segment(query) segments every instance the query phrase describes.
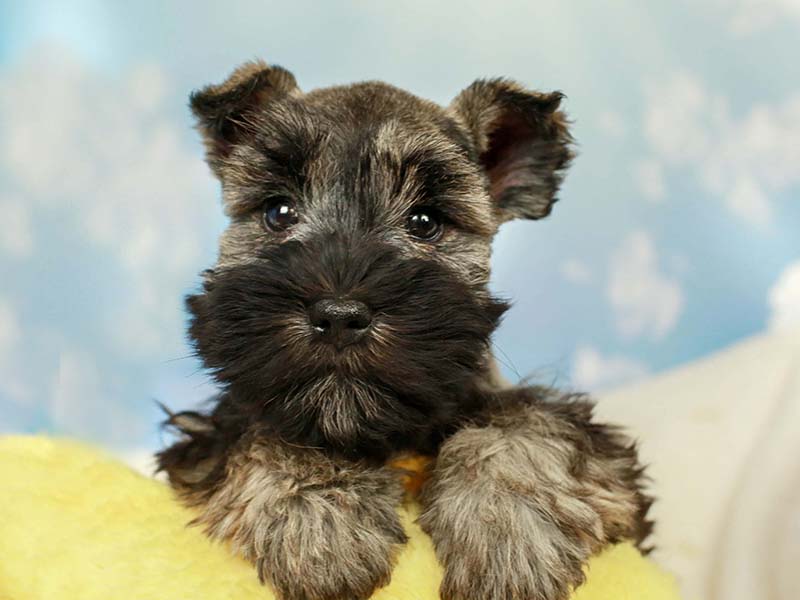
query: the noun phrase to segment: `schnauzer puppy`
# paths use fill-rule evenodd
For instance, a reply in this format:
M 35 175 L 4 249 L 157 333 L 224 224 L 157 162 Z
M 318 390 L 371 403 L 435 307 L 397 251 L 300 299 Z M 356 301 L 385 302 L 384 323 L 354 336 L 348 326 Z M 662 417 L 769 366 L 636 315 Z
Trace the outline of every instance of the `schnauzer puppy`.
M 222 236 L 217 265 L 204 273 L 203 291 L 188 298 L 190 336 L 199 356 L 224 389 L 209 413 L 182 412 L 167 421 L 182 433 L 181 439 L 159 454 L 160 465 L 183 501 L 199 510 L 197 520 L 213 538 L 230 541 L 284 600 L 359 600 L 390 580 L 394 558 L 406 539 L 396 511 L 404 496 L 400 473 L 392 459 L 408 453 L 432 457 L 421 494 L 419 524 L 431 537 L 444 570 L 441 597 L 448 600 L 562 600 L 584 579 L 582 567 L 590 555 L 617 539 L 641 542 L 650 532 L 642 474 L 633 443 L 614 427 L 593 422 L 590 401 L 539 387 L 506 387 L 497 375 L 489 348 L 491 335 L 507 306 L 488 292 L 490 247 L 499 224 L 512 218 L 539 219 L 548 215 L 572 154 L 570 136 L 559 93 L 539 93 L 503 79 L 475 81 L 444 108 L 383 83 L 371 82 L 301 92 L 291 72 L 255 61 L 238 67 L 226 81 L 193 93 L 190 103 L 206 146 L 208 163 L 220 181 L 229 226 Z

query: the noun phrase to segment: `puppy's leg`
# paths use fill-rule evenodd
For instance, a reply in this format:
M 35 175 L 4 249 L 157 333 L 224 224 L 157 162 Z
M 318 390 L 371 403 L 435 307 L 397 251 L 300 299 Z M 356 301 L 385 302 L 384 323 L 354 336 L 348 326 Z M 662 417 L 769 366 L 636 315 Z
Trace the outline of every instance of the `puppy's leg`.
M 462 428 L 444 443 L 421 496 L 423 512 L 418 522 L 432 538 L 445 571 L 441 592 L 443 600 L 563 600 L 584 578 L 582 567 L 589 556 L 607 544 L 626 538 L 641 542 L 650 532 L 650 523 L 644 518 L 651 502 L 641 489 L 642 469 L 638 463 L 634 444 L 615 428 L 591 421 L 592 404 L 581 398 L 559 398 L 541 388 L 519 388 L 498 392 L 486 414 L 478 423 Z
M 207 461 L 197 461 L 197 470 L 194 474 L 179 460 L 170 461 L 174 468 L 166 467 L 174 486 L 186 501 L 199 509 L 198 523 L 214 538 L 230 541 L 238 552 L 255 564 L 261 581 L 268 581 L 283 600 L 357 600 L 369 597 L 373 590 L 388 583 L 396 550 L 407 540 L 396 511 L 404 492 L 398 474 L 388 468 L 371 467 L 359 462 L 333 461 L 315 449 L 295 447 L 263 436 L 246 435 L 225 453 L 224 466 L 209 467 L 208 452 L 201 453 Z M 161 455 L 168 456 L 170 448 Z

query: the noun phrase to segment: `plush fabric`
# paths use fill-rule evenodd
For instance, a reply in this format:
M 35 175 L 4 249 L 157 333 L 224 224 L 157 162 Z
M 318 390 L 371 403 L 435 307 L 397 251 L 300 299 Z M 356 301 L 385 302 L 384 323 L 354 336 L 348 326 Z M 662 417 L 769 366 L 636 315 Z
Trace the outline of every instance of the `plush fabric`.
M 0 600 L 228 599 L 245 600 L 272 600 L 273 594 L 258 583 L 253 567 L 230 553 L 224 545 L 211 543 L 195 528 L 185 527 L 193 513 L 179 505 L 165 484 L 145 477 L 98 451 L 75 442 L 37 437 L 0 437 Z M 609 549 L 591 561 L 587 583 L 575 591 L 572 600 L 677 600 L 675 581 L 625 543 Z M 404 507 L 401 514 L 411 540 L 400 556 L 390 585 L 374 593 L 374 600 L 436 600 L 441 574 L 431 543 L 414 522 L 415 506 Z

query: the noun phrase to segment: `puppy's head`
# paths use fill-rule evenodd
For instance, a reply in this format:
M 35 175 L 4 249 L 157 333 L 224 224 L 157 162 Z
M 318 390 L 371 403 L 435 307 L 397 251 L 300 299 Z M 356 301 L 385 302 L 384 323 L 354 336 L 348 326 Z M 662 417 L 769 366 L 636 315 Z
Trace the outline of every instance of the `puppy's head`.
M 419 445 L 466 410 L 477 384 L 486 377 L 489 338 L 506 306 L 488 292 L 490 244 L 500 222 L 516 217 L 537 219 L 548 215 L 571 154 L 565 117 L 558 109 L 561 95 L 531 92 L 505 80 L 475 81 L 445 109 L 383 83 L 370 82 L 302 93 L 290 72 L 255 61 L 239 67 L 224 83 L 200 90 L 190 97 L 212 170 L 220 180 L 230 225 L 222 236 L 217 266 L 206 272 L 203 292 L 188 298 L 191 319 L 190 335 L 200 356 L 241 409 L 289 440 L 358 452 Z

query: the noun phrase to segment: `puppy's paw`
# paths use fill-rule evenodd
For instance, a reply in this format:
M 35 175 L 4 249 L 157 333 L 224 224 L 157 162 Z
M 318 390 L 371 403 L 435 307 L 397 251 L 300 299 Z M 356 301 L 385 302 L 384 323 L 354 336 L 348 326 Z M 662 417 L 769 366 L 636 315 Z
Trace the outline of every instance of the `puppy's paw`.
M 254 559 L 261 582 L 269 582 L 282 600 L 360 600 L 368 598 L 376 588 L 382 587 L 389 582 L 396 552 L 407 539 L 394 509 L 382 510 L 380 506 L 329 490 L 298 498 L 290 504 L 273 512 L 270 519 L 255 534 Z
M 611 428 L 590 422 L 591 405 L 577 402 L 551 405 L 509 402 L 483 426 L 469 426 L 455 433 L 443 445 L 420 498 L 424 509 L 418 521 L 432 539 L 445 572 L 441 598 L 448 600 L 562 600 L 584 579 L 583 566 L 590 556 L 608 544 L 625 539 L 642 540 L 650 530 L 644 517 L 650 502 L 641 489 L 641 472 L 634 448 L 626 438 Z
M 476 490 L 470 499 L 443 498 L 424 512 L 420 519 L 423 529 L 432 536 L 440 562 L 444 565 L 444 576 L 440 592 L 442 600 L 566 600 L 571 589 L 583 582 L 582 566 L 590 554 L 588 546 L 573 532 L 562 531 L 541 508 L 511 493 Z
M 196 522 L 204 527 L 211 537 L 229 541 L 240 554 L 255 564 L 262 582 L 269 582 L 282 600 L 357 600 L 368 598 L 372 591 L 389 581 L 395 553 L 407 539 L 396 510 L 403 496 L 403 487 L 397 472 L 388 468 L 377 468 L 356 462 L 334 461 L 315 450 L 288 446 L 273 439 L 242 440 L 239 449 L 227 459 L 225 478 L 203 498 L 188 497 L 201 510 Z

